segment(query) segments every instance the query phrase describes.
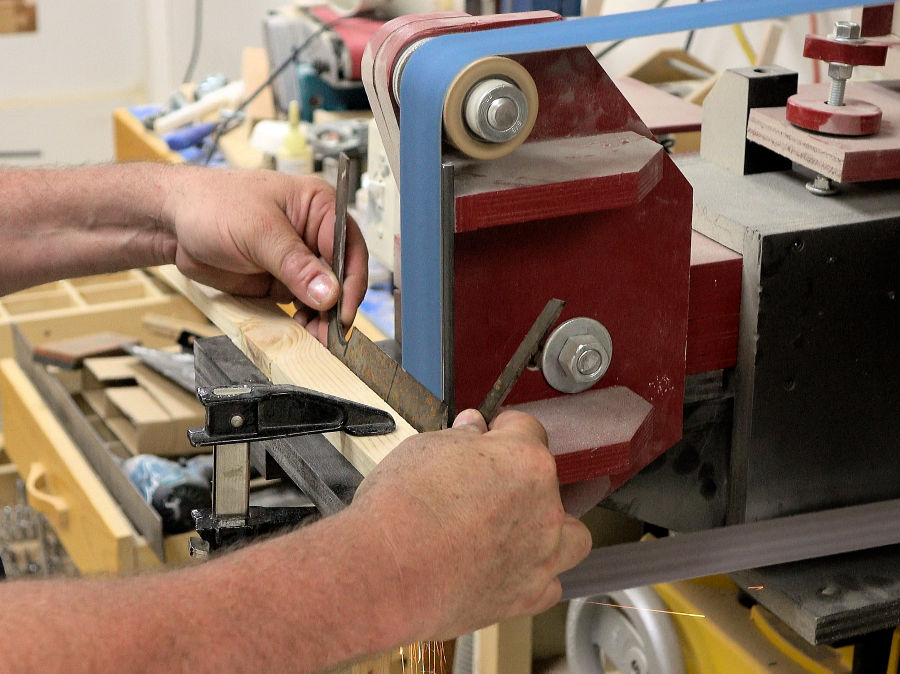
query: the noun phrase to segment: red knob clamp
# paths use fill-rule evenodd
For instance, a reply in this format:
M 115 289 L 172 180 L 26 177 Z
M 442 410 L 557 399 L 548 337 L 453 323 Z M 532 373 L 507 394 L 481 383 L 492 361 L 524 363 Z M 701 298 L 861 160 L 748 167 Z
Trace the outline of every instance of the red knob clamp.
M 845 88 L 855 66 L 882 66 L 886 63 L 888 45 L 882 43 L 872 42 L 859 38 L 859 26 L 848 23 L 835 29 L 843 28 L 844 36 L 829 36 L 807 35 L 803 52 L 804 57 L 825 61 L 829 66 L 828 74 L 832 81 L 828 100 L 823 100 L 824 96 L 794 95 L 787 102 L 786 119 L 794 124 L 809 130 L 837 135 L 852 136 L 870 135 L 879 132 L 883 112 L 879 107 L 865 101 L 845 97 Z

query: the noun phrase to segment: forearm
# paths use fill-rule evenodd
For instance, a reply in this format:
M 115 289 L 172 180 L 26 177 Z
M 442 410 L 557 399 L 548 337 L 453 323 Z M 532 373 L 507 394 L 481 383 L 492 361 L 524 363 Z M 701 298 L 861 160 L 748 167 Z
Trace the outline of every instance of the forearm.
M 0 669 L 7 671 L 110 671 L 124 667 L 164 671 L 314 671 L 416 639 L 409 626 L 415 623 L 403 606 L 395 562 L 368 515 L 348 511 L 310 527 L 188 569 L 141 578 L 103 581 L 12 583 L 0 588 L 0 628 L 10 648 L 0 649 Z
M 58 279 L 172 262 L 175 255 L 175 237 L 172 225 L 163 218 L 169 183 L 176 168 L 152 164 L 128 164 L 65 169 L 0 170 L 0 291 L 1 295 L 33 285 Z

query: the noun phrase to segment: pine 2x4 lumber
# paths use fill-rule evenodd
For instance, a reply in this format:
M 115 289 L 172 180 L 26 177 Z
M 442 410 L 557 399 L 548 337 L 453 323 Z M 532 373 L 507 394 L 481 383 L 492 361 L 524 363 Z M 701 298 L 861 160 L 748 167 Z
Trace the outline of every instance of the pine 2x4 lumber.
M 372 437 L 354 437 L 344 434 L 330 434 L 326 436 L 365 477 L 395 446 L 417 433 L 412 427 L 300 325 L 270 301 L 235 297 L 191 281 L 170 266 L 160 268 L 159 273 L 166 281 L 190 300 L 238 346 L 259 369 L 275 384 L 294 384 L 382 409 L 392 414 L 396 423 L 396 430 L 390 434 Z

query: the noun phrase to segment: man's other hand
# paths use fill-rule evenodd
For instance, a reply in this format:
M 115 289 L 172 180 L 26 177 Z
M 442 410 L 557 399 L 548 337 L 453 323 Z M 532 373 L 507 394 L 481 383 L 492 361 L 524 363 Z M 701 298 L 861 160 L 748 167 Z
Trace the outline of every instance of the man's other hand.
M 580 521 L 564 512 L 560 498 L 554 459 L 548 450 L 545 429 L 531 416 L 510 410 L 499 415 L 489 431 L 477 410 L 462 411 L 451 430 L 414 436 L 397 447 L 370 473 L 357 492 L 352 508 L 365 509 L 372 526 L 380 526 L 397 564 L 400 586 L 410 614 L 416 616 L 425 633 L 436 639 L 453 637 L 513 616 L 537 613 L 554 605 L 562 597 L 558 575 L 586 557 L 591 547 L 591 534 Z

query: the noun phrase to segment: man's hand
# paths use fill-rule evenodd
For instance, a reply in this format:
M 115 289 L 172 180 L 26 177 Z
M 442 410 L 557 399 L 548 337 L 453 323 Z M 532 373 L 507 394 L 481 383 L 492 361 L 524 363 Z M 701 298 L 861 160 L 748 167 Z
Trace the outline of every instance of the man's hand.
M 580 521 L 564 512 L 560 499 L 554 460 L 548 450 L 545 430 L 533 417 L 512 410 L 499 415 L 488 432 L 481 415 L 472 409 L 460 414 L 452 430 L 415 436 L 400 445 L 372 471 L 357 492 L 352 508 L 362 509 L 373 526 L 382 525 L 384 536 L 393 551 L 408 615 L 417 616 L 424 631 L 436 639 L 453 637 L 510 617 L 541 612 L 559 601 L 562 592 L 557 576 L 583 559 L 591 549 L 590 533 Z
M 268 171 L 227 171 L 196 169 L 183 169 L 169 173 L 170 183 L 162 217 L 174 224 L 176 236 L 174 258 L 179 269 L 187 276 L 230 293 L 251 296 L 267 296 L 286 302 L 294 298 L 316 312 L 326 311 L 337 302 L 339 289 L 337 281 L 329 266 L 332 257 L 334 216 L 334 190 L 323 180 L 312 177 L 295 177 Z M 367 251 L 362 235 L 355 223 L 348 219 L 346 258 L 342 320 L 349 325 L 365 293 L 367 284 Z M 301 313 L 304 324 L 310 316 Z

